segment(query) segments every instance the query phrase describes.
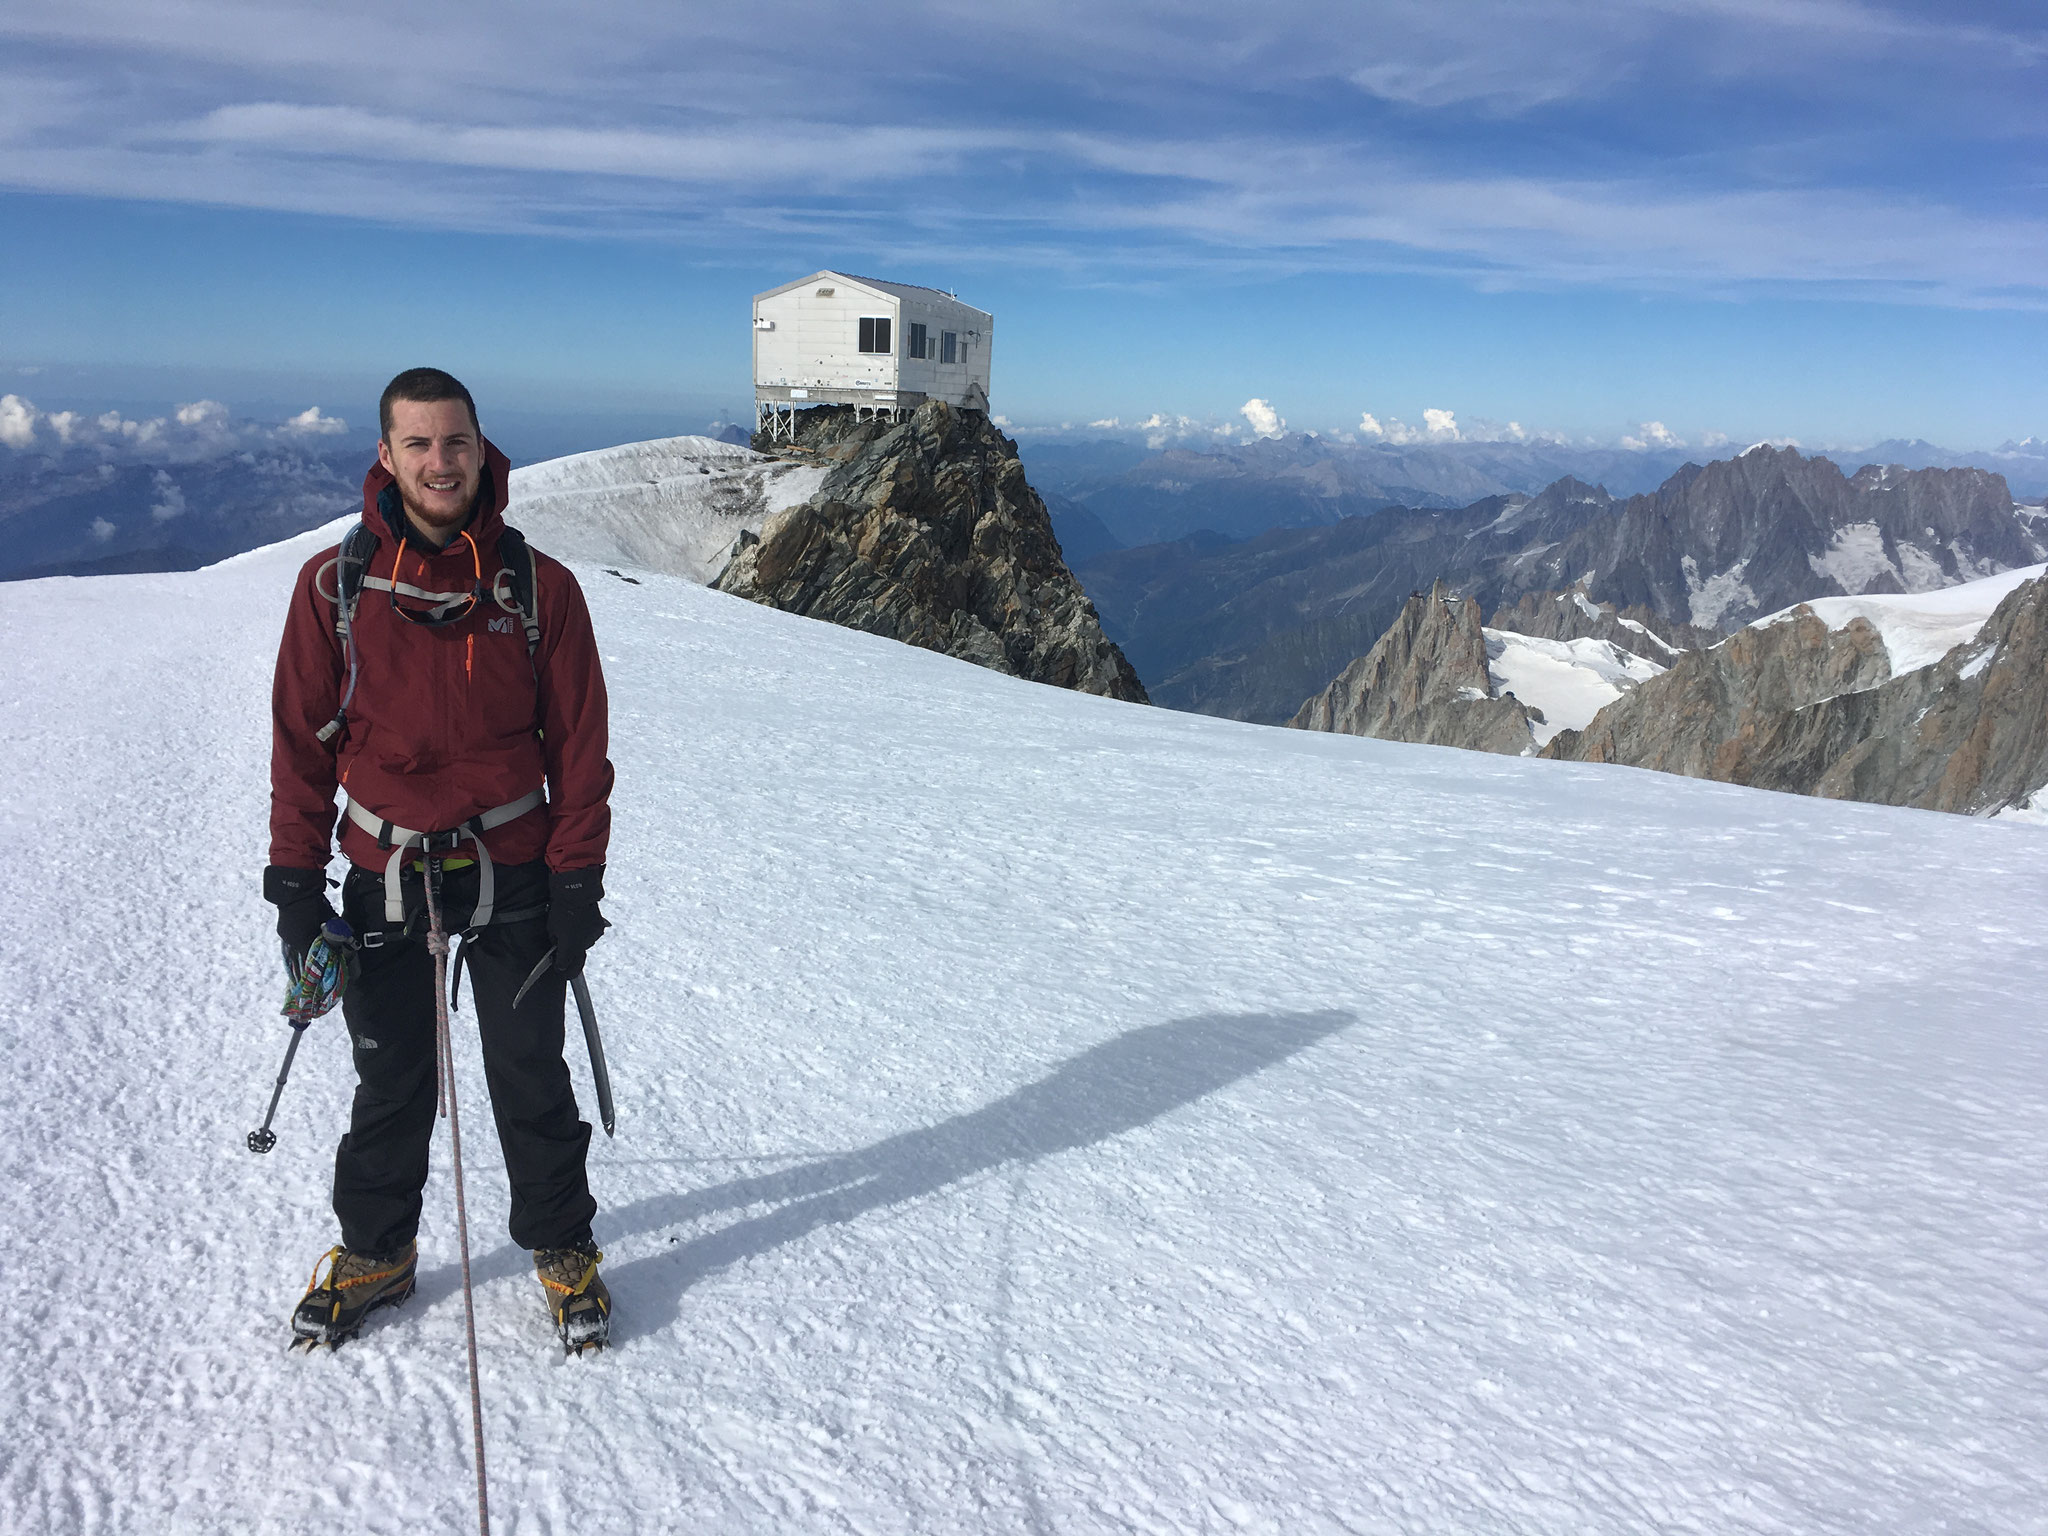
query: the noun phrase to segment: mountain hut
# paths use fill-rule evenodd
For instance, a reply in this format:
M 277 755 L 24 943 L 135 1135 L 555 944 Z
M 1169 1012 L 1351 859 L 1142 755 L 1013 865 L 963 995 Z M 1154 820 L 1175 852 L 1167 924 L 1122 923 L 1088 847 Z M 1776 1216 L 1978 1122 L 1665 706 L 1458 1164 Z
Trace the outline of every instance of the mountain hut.
M 773 438 L 793 438 L 796 411 L 817 403 L 852 404 L 858 413 L 901 418 L 929 398 L 986 412 L 989 400 L 992 316 L 939 289 L 854 276 L 825 270 L 756 295 L 752 305 L 757 425 Z

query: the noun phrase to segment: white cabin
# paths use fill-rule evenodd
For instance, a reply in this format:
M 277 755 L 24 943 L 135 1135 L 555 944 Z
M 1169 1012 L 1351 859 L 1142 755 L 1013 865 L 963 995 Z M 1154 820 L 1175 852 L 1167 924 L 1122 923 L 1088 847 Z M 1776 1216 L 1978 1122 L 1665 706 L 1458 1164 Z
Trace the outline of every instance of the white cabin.
M 820 403 L 853 404 L 859 412 L 901 417 L 929 398 L 984 411 L 988 410 L 993 317 L 938 289 L 854 276 L 827 270 L 758 294 L 752 302 L 757 423 L 772 436 L 792 436 L 795 411 Z

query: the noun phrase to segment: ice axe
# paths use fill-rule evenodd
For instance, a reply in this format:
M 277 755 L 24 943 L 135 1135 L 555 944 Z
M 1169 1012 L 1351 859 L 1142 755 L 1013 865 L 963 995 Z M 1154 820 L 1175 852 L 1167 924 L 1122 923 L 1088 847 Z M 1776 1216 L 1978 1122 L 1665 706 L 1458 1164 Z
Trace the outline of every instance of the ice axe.
M 579 1015 L 590 1059 L 602 1127 L 609 1138 L 615 1135 L 615 1109 L 606 1061 L 593 1004 L 585 977 L 580 971 L 569 979 Z M 551 947 L 540 959 L 514 996 L 512 1005 L 515 1010 L 553 962 L 556 951 Z

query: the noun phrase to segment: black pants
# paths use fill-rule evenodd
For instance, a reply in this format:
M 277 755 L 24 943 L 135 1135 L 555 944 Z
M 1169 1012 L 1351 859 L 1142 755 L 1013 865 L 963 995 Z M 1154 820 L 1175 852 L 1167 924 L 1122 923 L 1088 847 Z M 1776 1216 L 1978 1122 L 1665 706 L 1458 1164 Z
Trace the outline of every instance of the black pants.
M 343 888 L 343 915 L 359 935 L 382 937 L 361 950 L 361 966 L 342 999 L 358 1079 L 349 1130 L 337 1150 L 333 1199 L 347 1248 L 381 1255 L 401 1248 L 416 1237 L 437 1111 L 433 962 L 426 945 L 422 877 L 408 868 L 404 880 L 410 932 L 385 926 L 383 872 L 353 867 Z M 482 928 L 467 942 L 467 977 L 496 1123 L 511 1185 L 510 1236 L 523 1248 L 561 1247 L 589 1238 L 595 1206 L 585 1174 L 590 1127 L 580 1119 L 563 1051 L 566 979 L 550 969 L 514 1010 L 511 999 L 549 946 L 544 915 Z M 546 907 L 548 887 L 543 863 L 497 867 L 496 910 L 509 914 Z M 443 921 L 451 935 L 460 932 L 476 903 L 478 870 L 474 866 L 445 872 Z M 452 1033 L 459 1043 L 462 1015 L 456 1016 Z

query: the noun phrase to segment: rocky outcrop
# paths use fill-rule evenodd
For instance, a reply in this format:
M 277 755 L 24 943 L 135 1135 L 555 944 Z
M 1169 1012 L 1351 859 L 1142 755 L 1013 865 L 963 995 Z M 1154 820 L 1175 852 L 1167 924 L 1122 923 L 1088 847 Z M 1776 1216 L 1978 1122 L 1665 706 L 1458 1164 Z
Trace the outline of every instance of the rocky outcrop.
M 757 537 L 746 533 L 714 587 L 776 608 L 917 645 L 1022 678 L 1134 702 L 1146 702 L 1145 690 L 1119 648 L 1104 635 L 1094 607 L 1065 566 L 1044 505 L 1027 483 L 1013 443 L 979 414 L 932 401 L 902 424 L 856 419 L 850 408 L 818 407 L 800 416 L 797 455 L 831 465 L 812 499 L 769 516 Z
M 1773 789 L 1975 815 L 2025 803 L 2048 782 L 2048 579 L 2035 579 L 2010 592 L 1972 640 L 1951 650 L 1940 662 L 1888 680 L 1882 642 L 1863 619 L 1831 633 L 1805 608 L 1791 622 L 1744 630 L 1717 649 L 1684 657 L 1671 671 L 1606 708 L 1583 733 L 1560 733 L 1543 755 L 1587 761 L 1612 761 Z
M 1951 651 L 1943 660 L 1865 693 L 1833 698 L 1793 713 L 1779 728 L 1780 747 L 1754 781 L 1765 787 L 1808 791 L 1823 796 L 1972 814 L 2025 804 L 2048 783 L 2048 579 L 2036 579 L 2009 594 L 1974 640 Z
M 1831 696 L 1874 688 L 1891 676 L 1890 660 L 1878 630 L 1861 618 L 1833 631 L 1804 604 L 1789 621 L 1745 629 L 1711 649 L 1685 653 L 1664 673 L 1604 708 L 1583 731 L 1563 731 L 1549 743 L 1542 755 L 1570 760 L 1620 763 L 1730 782 L 1750 783 L 1777 721 L 1791 711 Z
M 1583 584 L 1568 591 L 1525 593 L 1514 605 L 1504 605 L 1495 612 L 1488 627 L 1551 640 L 1598 639 L 1666 666 L 1682 651 L 1710 646 L 1722 639 L 1719 633 L 1684 623 L 1673 623 L 1640 604 L 1625 610 L 1592 601 Z
M 1352 662 L 1327 688 L 1305 702 L 1290 723 L 1293 727 L 1521 755 L 1533 748 L 1532 721 L 1543 717 L 1513 697 L 1493 698 L 1486 636 L 1477 602 L 1456 598 L 1438 581 L 1429 592 L 1412 594 L 1394 623 L 1367 654 Z

